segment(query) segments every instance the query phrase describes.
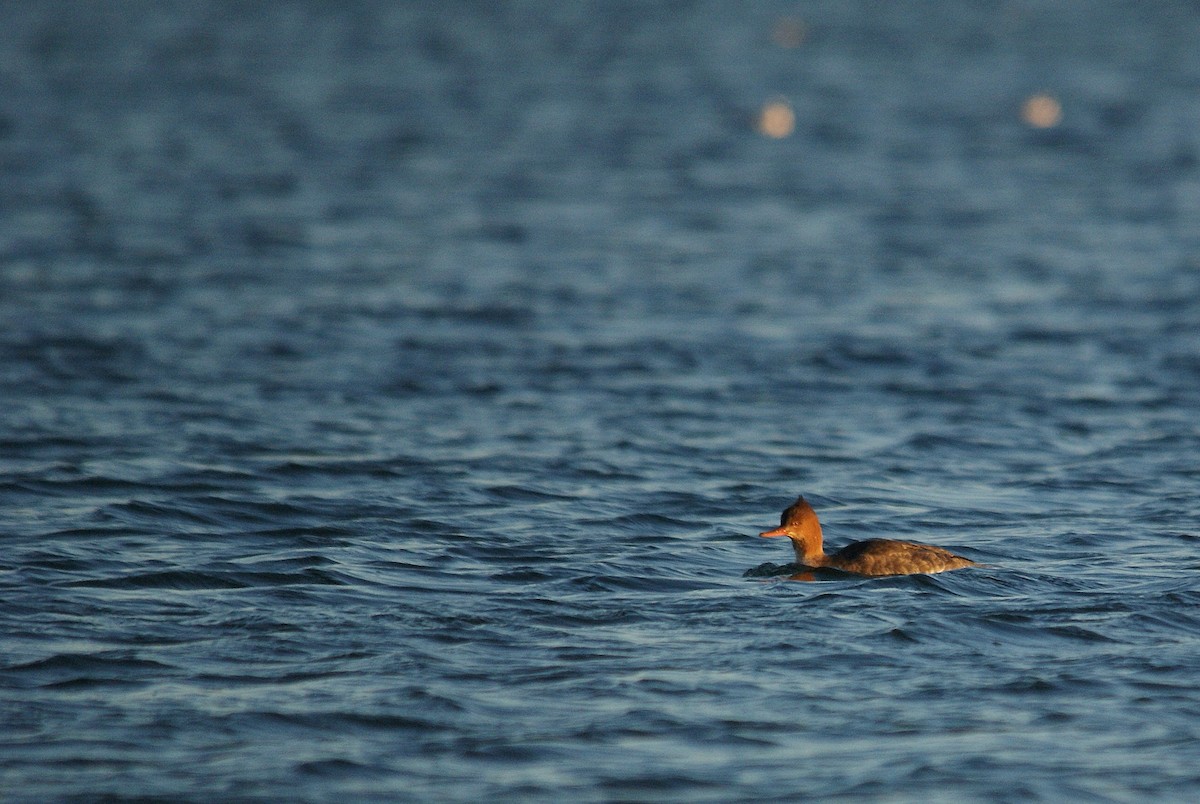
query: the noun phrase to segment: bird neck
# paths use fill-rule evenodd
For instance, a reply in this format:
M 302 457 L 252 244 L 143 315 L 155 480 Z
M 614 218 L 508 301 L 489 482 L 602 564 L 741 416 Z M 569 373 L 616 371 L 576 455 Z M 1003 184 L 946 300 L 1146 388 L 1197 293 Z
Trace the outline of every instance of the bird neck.
M 803 523 L 797 534 L 790 537 L 798 562 L 811 565 L 819 565 L 825 557 L 823 550 L 823 542 L 822 533 L 819 523 L 814 519 Z

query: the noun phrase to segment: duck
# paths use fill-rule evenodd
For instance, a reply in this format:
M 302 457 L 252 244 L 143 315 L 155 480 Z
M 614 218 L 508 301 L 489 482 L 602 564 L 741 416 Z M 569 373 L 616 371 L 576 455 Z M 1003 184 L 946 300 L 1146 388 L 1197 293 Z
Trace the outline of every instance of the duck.
M 829 568 L 864 576 L 889 576 L 913 574 L 930 574 L 976 566 L 976 562 L 936 546 L 890 539 L 871 539 L 852 542 L 831 554 L 824 553 L 821 525 L 815 511 L 801 495 L 796 501 L 782 512 L 780 527 L 760 533 L 761 537 L 767 538 L 784 536 L 790 539 L 795 552 L 797 563 L 806 568 Z

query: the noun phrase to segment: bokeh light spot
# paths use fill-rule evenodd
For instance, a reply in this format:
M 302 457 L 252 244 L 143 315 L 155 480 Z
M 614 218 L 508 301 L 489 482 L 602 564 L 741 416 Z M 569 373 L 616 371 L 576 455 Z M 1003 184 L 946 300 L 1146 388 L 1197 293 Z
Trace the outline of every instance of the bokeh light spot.
M 1058 125 L 1062 119 L 1062 110 L 1061 103 L 1052 96 L 1043 93 L 1033 95 L 1025 100 L 1021 108 L 1021 117 L 1026 124 L 1036 128 L 1050 128 Z
M 795 126 L 795 115 L 790 105 L 784 101 L 776 100 L 764 105 L 758 117 L 757 128 L 760 133 L 766 136 L 777 139 L 786 137 L 793 133 Z

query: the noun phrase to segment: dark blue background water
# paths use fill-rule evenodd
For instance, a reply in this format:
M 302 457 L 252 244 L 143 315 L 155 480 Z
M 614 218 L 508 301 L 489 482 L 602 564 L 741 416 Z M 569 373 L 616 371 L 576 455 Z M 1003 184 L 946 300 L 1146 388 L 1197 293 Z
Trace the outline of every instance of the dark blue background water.
M 5 3 L 0 15 L 0 796 L 13 801 L 105 797 L 457 800 L 1190 799 L 1200 787 L 1200 496 L 1200 15 L 1187 3 L 829 3 L 239 3 L 233 2 Z M 938 576 L 803 583 L 743 578 L 747 568 L 788 558 L 787 545 L 756 537 L 799 492 L 818 505 L 829 542 L 888 535 L 945 545 L 991 566 Z M 776 141 L 755 132 L 758 109 L 779 98 L 796 110 L 796 132 Z M 1021 102 L 1040 91 L 1063 103 L 1062 124 L 1038 130 L 1021 122 Z M 789 14 L 804 22 L 797 48 L 771 39 Z

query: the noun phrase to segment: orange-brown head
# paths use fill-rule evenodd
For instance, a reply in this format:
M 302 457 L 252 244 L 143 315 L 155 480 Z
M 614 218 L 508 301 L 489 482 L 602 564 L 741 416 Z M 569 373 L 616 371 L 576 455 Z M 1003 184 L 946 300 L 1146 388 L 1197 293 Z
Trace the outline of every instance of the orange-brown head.
M 801 495 L 793 504 L 783 511 L 779 528 L 762 532 L 761 537 L 770 537 L 785 536 L 791 539 L 798 561 L 803 563 L 816 562 L 824 557 L 821 527 L 817 515 L 809 503 Z

